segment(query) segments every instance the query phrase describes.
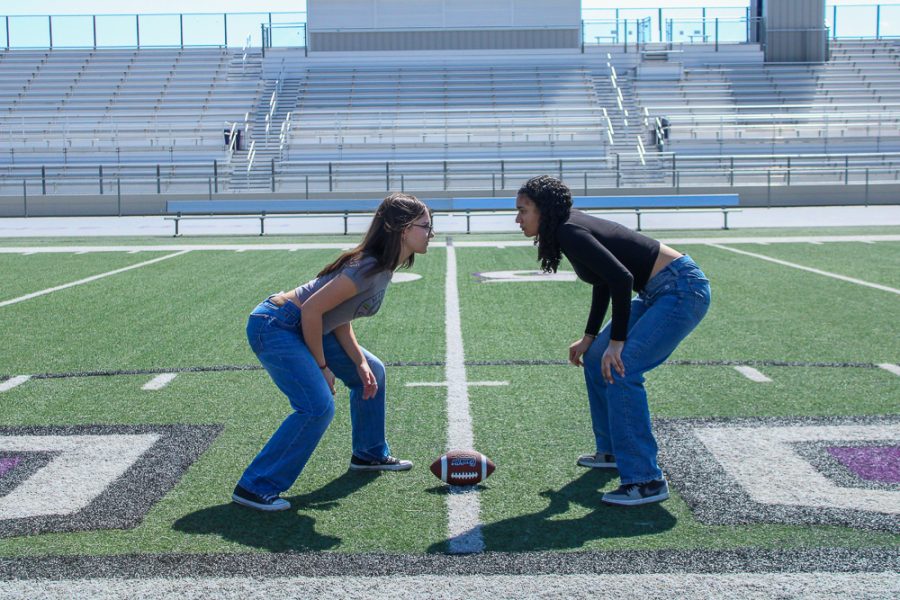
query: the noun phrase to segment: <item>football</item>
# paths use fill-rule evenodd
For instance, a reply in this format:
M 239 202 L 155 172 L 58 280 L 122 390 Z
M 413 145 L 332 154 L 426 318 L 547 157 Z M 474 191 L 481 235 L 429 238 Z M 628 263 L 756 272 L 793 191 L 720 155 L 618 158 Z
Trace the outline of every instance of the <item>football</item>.
M 451 485 L 461 486 L 474 485 L 484 480 L 494 472 L 496 466 L 488 457 L 474 450 L 451 450 L 434 461 L 430 467 L 431 472 L 442 481 Z

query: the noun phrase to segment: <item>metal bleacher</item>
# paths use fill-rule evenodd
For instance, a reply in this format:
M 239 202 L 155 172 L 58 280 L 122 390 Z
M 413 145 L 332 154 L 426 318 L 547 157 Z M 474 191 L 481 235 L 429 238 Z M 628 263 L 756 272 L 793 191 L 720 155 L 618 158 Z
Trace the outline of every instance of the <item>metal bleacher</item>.
M 223 124 L 243 120 L 260 89 L 258 72 L 248 77 L 235 70 L 236 53 L 220 48 L 171 49 L 15 50 L 0 52 L 0 131 L 8 143 L 0 155 L 0 169 L 13 181 L 19 173 L 32 177 L 37 168 L 71 176 L 70 185 L 81 171 L 95 173 L 102 165 L 107 182 L 136 171 L 148 174 L 160 167 L 170 168 L 177 163 L 188 173 L 192 163 L 207 163 L 223 157 Z

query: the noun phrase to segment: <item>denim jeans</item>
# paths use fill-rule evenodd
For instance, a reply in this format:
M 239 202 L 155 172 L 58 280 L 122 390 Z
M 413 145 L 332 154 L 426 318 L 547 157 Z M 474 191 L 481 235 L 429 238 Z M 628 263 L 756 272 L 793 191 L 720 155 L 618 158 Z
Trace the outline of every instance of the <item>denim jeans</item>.
M 290 301 L 279 307 L 266 299 L 253 310 L 248 320 L 247 333 L 250 346 L 276 385 L 287 397 L 294 411 L 287 417 L 247 468 L 238 484 L 246 489 L 261 495 L 279 494 L 290 488 L 299 476 L 334 416 L 334 398 L 315 359 L 303 340 L 300 324 L 301 310 Z M 376 396 L 363 401 L 363 386 L 353 362 L 340 345 L 335 334 L 323 335 L 324 355 L 329 368 L 350 390 L 350 405 L 353 454 L 365 460 L 379 460 L 391 453 L 385 438 L 385 401 L 386 387 L 384 366 L 379 359 L 364 349 L 364 354 L 378 384 Z
M 702 320 L 708 309 L 711 297 L 708 279 L 689 256 L 685 255 L 673 261 L 649 281 L 642 292 L 632 301 L 627 337 L 621 356 L 625 371 L 624 378 L 611 368 L 614 384 L 608 384 L 601 375 L 601 360 L 610 340 L 610 324 L 602 330 L 583 357 L 584 369 L 597 452 L 614 454 L 622 484 L 639 483 L 663 477 L 657 463 L 658 446 L 652 432 L 647 396 L 644 386 L 644 374 L 666 360 L 680 343 Z

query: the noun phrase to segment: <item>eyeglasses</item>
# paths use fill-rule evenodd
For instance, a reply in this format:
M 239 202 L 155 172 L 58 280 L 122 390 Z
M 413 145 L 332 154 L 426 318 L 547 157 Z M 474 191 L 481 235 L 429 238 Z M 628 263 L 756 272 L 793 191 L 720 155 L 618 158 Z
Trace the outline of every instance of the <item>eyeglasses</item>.
M 432 224 L 425 225 L 423 224 L 413 223 L 410 225 L 417 227 L 425 229 L 427 229 L 429 235 L 433 234 L 434 233 L 434 229 L 432 225 Z

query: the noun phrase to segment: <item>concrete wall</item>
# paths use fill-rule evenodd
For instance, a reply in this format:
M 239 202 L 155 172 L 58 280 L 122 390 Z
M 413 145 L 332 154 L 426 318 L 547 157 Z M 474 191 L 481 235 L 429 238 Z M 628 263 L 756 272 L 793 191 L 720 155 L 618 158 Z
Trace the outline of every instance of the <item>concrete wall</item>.
M 765 54 L 767 62 L 822 62 L 826 61 L 825 0 L 761 0 L 763 4 L 763 15 L 765 19 Z
M 349 52 L 439 50 L 580 48 L 581 0 L 309 0 L 307 5 L 309 52 Z

